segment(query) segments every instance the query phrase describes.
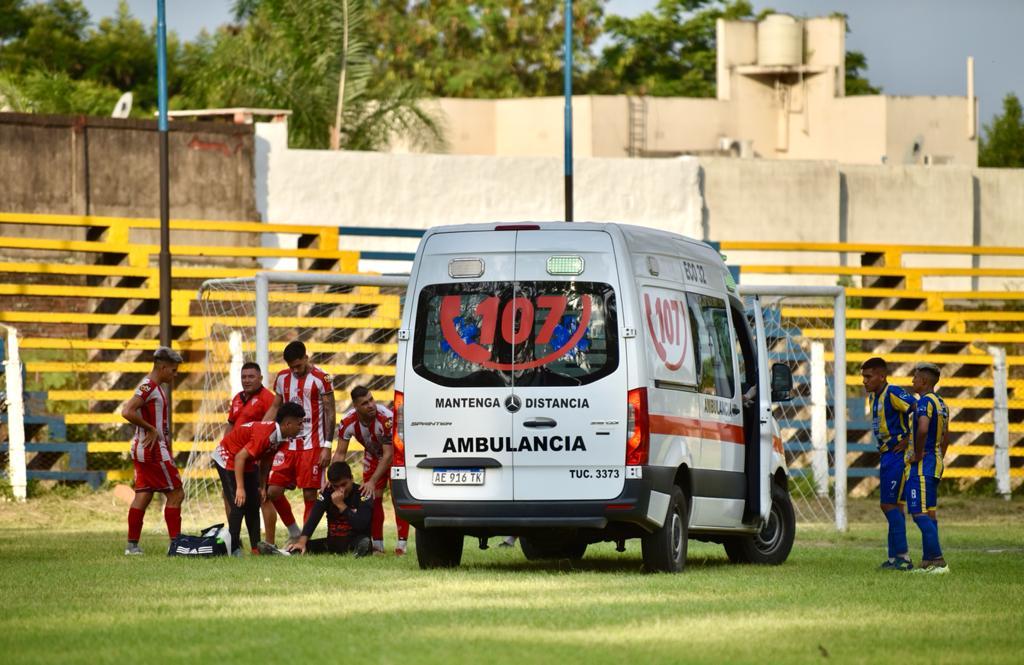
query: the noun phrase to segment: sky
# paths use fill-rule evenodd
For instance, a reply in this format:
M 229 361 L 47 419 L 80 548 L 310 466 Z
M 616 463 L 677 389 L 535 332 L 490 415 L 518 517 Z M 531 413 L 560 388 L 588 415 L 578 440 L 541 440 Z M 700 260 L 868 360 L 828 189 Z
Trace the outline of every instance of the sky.
M 845 0 L 752 0 L 756 12 L 768 8 L 801 16 L 820 16 L 839 11 L 847 14 L 852 31 L 847 38 L 847 49 L 862 51 L 867 56 L 869 80 L 889 95 L 966 95 L 966 57 L 972 54 L 975 59 L 975 82 L 982 122 L 988 122 L 994 114 L 1001 112 L 1003 96 L 1012 91 L 1024 100 L 1024 44 L 1019 28 L 1024 25 L 1024 0 Z M 191 39 L 204 27 L 211 30 L 229 19 L 232 0 L 166 0 L 168 29 L 177 32 L 183 39 Z M 606 12 L 630 16 L 654 9 L 658 0 L 608 0 Z M 128 0 L 132 12 L 147 24 L 155 19 L 156 0 Z M 118 0 L 83 0 L 94 20 L 114 13 Z

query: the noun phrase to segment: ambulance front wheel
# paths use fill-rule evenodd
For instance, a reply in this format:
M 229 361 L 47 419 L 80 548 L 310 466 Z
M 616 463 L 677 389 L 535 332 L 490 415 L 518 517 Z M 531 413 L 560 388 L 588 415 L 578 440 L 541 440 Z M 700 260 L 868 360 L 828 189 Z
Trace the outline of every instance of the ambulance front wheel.
M 777 565 L 783 563 L 789 556 L 795 537 L 796 523 L 795 512 L 787 490 L 774 482 L 771 487 L 772 505 L 768 521 L 757 535 L 731 537 L 723 541 L 728 558 L 734 563 L 746 563 L 768 565 Z
M 462 533 L 451 529 L 419 527 L 415 529 L 417 558 L 419 565 L 421 569 L 443 568 L 454 568 L 459 566 L 462 558 L 464 537 Z
M 642 537 L 642 556 L 645 569 L 651 572 L 681 572 L 685 567 L 688 543 L 688 527 L 689 515 L 687 498 L 678 486 L 674 486 L 670 498 L 669 509 L 663 524 L 658 530 Z

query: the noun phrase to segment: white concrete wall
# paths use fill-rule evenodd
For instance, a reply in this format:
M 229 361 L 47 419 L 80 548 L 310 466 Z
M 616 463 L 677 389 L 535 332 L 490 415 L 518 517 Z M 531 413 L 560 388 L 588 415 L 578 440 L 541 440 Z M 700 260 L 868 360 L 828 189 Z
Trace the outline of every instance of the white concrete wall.
M 633 223 L 713 240 L 839 242 L 844 221 L 849 242 L 972 245 L 977 220 L 982 245 L 1024 246 L 1024 171 L 916 166 L 848 166 L 834 162 L 713 158 L 635 159 L 587 158 L 575 160 L 575 219 Z M 280 223 L 429 228 L 436 225 L 483 221 L 556 220 L 563 218 L 563 170 L 561 158 L 470 156 L 288 150 L 284 124 L 259 124 L 256 139 L 256 203 L 263 219 Z M 835 253 L 732 252 L 729 260 L 740 264 L 835 265 L 840 261 Z M 342 237 L 342 247 L 357 250 L 415 251 L 416 239 L 378 240 Z M 908 256 L 904 265 L 970 267 L 971 259 L 938 255 Z M 748 276 L 745 282 L 831 284 L 836 277 Z M 924 283 L 929 288 L 971 289 L 970 278 L 932 278 Z M 1024 281 L 996 278 L 982 281 L 982 288 L 999 289 Z M 1021 265 L 1020 259 L 985 258 L 982 266 Z M 364 269 L 395 270 L 405 266 L 364 264 Z

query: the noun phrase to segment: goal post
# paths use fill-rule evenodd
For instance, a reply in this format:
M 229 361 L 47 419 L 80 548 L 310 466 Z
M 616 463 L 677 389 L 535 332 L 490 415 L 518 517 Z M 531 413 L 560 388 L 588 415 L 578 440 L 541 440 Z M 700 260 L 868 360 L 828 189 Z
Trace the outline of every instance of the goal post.
M 739 290 L 749 308 L 760 307 L 765 320 L 769 361 L 789 363 L 796 380 L 794 400 L 773 405 L 775 417 L 780 427 L 791 480 L 791 489 L 799 519 L 810 522 L 823 522 L 827 516 L 839 532 L 847 530 L 847 464 L 846 297 L 845 288 L 837 286 L 776 286 L 740 285 Z M 829 453 L 830 432 L 832 449 Z
M 218 483 L 210 455 L 225 433 L 229 401 L 240 389 L 241 366 L 246 362 L 258 362 L 268 388 L 279 370 L 285 368 L 281 352 L 290 341 L 303 341 L 312 361 L 333 378 L 338 421 L 346 408 L 349 390 L 356 385 L 366 386 L 383 405 L 392 400 L 398 328 L 408 277 L 351 274 L 262 272 L 253 277 L 205 280 L 198 290 L 197 299 L 202 321 L 202 338 L 205 355 L 200 404 L 192 433 L 192 446 L 183 475 L 189 519 L 203 524 L 224 519 Z M 359 451 L 354 445 L 349 461 L 356 459 Z

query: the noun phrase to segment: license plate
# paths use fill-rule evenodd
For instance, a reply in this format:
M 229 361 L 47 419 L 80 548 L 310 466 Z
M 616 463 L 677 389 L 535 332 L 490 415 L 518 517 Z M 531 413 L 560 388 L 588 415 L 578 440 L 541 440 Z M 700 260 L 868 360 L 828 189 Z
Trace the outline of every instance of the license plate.
M 484 484 L 484 469 L 480 468 L 460 468 L 456 469 L 436 468 L 433 471 L 433 485 L 480 485 Z

